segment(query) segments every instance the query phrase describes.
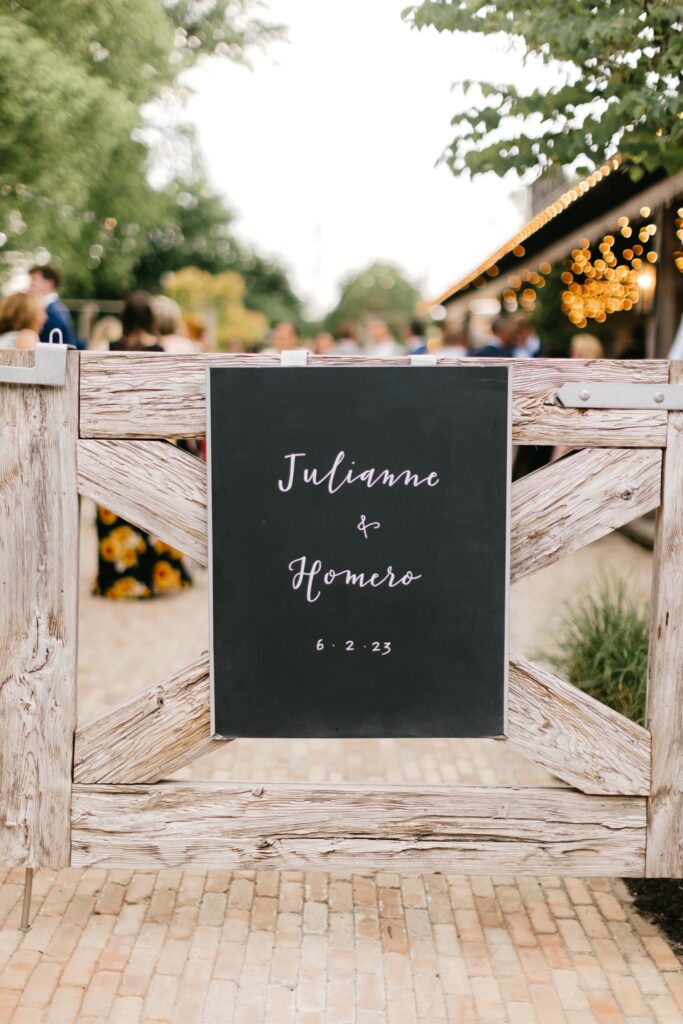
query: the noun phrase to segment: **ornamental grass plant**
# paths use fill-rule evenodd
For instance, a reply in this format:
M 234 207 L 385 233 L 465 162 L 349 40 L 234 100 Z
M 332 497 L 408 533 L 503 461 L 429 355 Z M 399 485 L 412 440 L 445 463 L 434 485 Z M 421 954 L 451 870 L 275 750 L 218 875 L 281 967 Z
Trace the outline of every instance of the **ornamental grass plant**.
M 649 625 L 649 610 L 646 602 L 639 602 L 628 590 L 624 580 L 604 578 L 574 604 L 568 605 L 559 629 L 554 652 L 544 656 L 562 676 L 578 687 L 639 724 L 644 724 L 645 712 Z M 662 928 L 677 955 L 683 960 L 683 881 L 671 879 L 628 879 L 624 880 L 631 893 L 636 911 Z
M 646 691 L 649 627 L 649 611 L 646 603 L 638 601 L 628 590 L 624 580 L 604 578 L 575 603 L 568 605 L 557 634 L 555 651 L 545 654 L 546 660 L 568 681 L 637 723 L 644 724 Z

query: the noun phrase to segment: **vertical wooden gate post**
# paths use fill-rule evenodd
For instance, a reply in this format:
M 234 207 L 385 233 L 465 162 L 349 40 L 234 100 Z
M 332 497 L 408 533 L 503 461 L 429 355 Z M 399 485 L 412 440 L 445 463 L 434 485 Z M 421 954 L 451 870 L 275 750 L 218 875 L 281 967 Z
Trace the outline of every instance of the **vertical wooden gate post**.
M 61 867 L 70 864 L 70 816 L 73 743 L 76 721 L 76 668 L 78 557 L 78 509 L 76 463 L 78 420 L 78 354 L 69 352 L 65 386 L 0 383 L 0 866 Z M 0 366 L 32 366 L 33 353 L 0 352 Z
M 683 708 L 683 411 L 668 413 L 668 433 L 664 464 L 662 500 L 658 515 L 655 545 L 647 716 L 652 738 L 652 773 L 649 805 L 646 856 L 646 876 L 683 878 Z M 683 386 L 683 361 L 670 364 L 670 383 Z

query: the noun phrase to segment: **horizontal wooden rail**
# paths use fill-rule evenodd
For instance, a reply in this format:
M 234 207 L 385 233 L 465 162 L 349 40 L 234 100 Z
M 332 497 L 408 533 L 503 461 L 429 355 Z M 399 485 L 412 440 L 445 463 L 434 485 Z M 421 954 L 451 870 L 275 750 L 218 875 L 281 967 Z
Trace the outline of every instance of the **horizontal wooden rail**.
M 145 353 L 84 353 L 81 357 L 80 396 L 80 429 L 82 437 L 172 438 L 196 436 L 206 433 L 206 367 L 213 366 L 279 367 L 277 355 L 180 355 Z M 513 367 L 513 438 L 516 444 L 561 444 L 576 447 L 662 447 L 666 445 L 666 412 L 566 409 L 557 404 L 556 393 L 565 381 L 582 381 L 665 383 L 668 379 L 667 361 L 557 360 L 521 360 L 485 360 L 488 365 L 509 362 Z M 408 367 L 408 357 L 391 360 L 376 360 L 360 357 L 310 356 L 310 365 L 359 367 L 374 365 Z M 438 361 L 443 365 L 474 365 L 482 360 L 443 360 Z
M 511 507 L 511 578 L 512 582 L 547 565 L 659 506 L 662 454 L 658 449 L 585 450 L 544 468 L 513 484 Z M 123 440 L 80 440 L 78 450 L 79 493 L 102 504 L 204 564 L 207 564 L 207 489 L 205 464 L 167 442 Z
M 509 742 L 514 749 L 569 784 L 587 793 L 645 795 L 649 792 L 650 741 L 648 732 L 540 667 L 517 657 L 510 661 L 509 720 Z M 155 783 L 224 742 L 210 736 L 208 656 L 204 655 L 194 663 L 83 726 L 75 737 L 74 781 L 84 783 Z
M 392 786 L 251 785 L 220 783 L 169 783 L 143 787 L 75 786 L 73 792 L 72 836 L 74 866 L 153 868 L 181 866 L 294 869 L 373 872 L 381 870 L 524 874 L 641 876 L 644 872 L 646 803 L 642 798 L 588 796 L 564 789 Z

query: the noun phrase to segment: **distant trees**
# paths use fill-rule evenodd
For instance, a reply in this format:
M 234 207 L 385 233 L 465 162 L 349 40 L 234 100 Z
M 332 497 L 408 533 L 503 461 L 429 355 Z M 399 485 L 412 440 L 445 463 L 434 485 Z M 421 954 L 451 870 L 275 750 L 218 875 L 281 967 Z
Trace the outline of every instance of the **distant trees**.
M 501 176 L 512 168 L 518 171 L 572 164 L 583 158 L 595 165 L 619 149 L 634 178 L 661 167 L 671 175 L 683 167 L 683 100 L 680 89 L 683 66 L 683 3 L 673 0 L 442 0 L 426 0 L 403 14 L 417 28 L 432 26 L 441 31 L 510 36 L 522 44 L 523 52 L 548 64 L 556 63 L 562 79 L 557 86 L 525 92 L 495 77 L 495 71 L 485 80 L 459 82 L 468 93 L 469 108 L 453 117 L 456 133 L 447 151 L 447 160 L 455 173 L 467 169 L 473 174 L 491 171 Z
M 179 303 L 185 316 L 197 315 L 212 322 L 218 349 L 227 349 L 231 341 L 238 340 L 248 346 L 252 346 L 263 339 L 268 327 L 268 320 L 263 314 L 244 307 L 245 282 L 241 275 L 232 270 L 214 275 L 194 267 L 188 267 L 177 272 L 166 275 L 164 282 L 164 290 Z
M 244 281 L 244 302 L 247 308 L 261 312 L 271 324 L 279 320 L 291 320 L 300 327 L 303 313 L 302 302 L 293 290 L 286 269 L 273 260 L 265 258 L 237 241 L 233 233 L 234 217 L 223 199 L 211 189 L 199 167 L 192 181 L 173 181 L 162 194 L 168 208 L 168 214 L 150 230 L 146 248 L 133 270 L 137 286 L 152 291 L 158 291 L 166 274 L 191 266 L 214 276 L 229 271 L 238 273 Z
M 326 327 L 335 333 L 345 321 L 358 321 L 369 315 L 381 316 L 397 336 L 403 325 L 414 315 L 420 294 L 416 287 L 397 266 L 386 262 L 373 262 L 363 270 L 348 276 L 342 285 L 338 303 L 326 319 Z

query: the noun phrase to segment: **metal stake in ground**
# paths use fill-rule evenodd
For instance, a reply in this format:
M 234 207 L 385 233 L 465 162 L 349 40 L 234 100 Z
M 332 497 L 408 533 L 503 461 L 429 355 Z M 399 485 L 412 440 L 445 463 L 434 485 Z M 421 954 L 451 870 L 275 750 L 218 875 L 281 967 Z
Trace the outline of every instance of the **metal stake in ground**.
M 20 931 L 26 933 L 31 929 L 30 919 L 30 908 L 32 892 L 32 888 L 34 868 L 26 868 L 25 873 L 25 880 Z

